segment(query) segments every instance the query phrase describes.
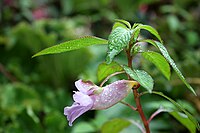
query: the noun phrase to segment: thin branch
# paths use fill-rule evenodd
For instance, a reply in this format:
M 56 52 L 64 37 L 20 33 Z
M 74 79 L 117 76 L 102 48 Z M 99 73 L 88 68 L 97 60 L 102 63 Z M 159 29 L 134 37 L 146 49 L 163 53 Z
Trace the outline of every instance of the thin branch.
M 131 108 L 132 110 L 137 111 L 137 110 L 138 109 L 133 106 L 123 101 L 121 101 L 119 102 Z
M 106 82 L 112 77 L 119 74 L 125 73 L 125 71 L 120 71 L 122 72 L 116 72 L 110 75 L 106 78 L 105 78 L 101 84 L 100 85 L 101 88 L 105 83 Z
M 151 120 L 160 113 L 162 112 L 166 112 L 167 110 L 163 108 L 159 108 L 158 110 L 153 113 L 150 117 L 148 121 L 149 124 Z
M 142 133 L 146 133 L 144 128 L 140 125 L 141 124 L 133 120 L 130 120 L 131 123 L 136 126 L 140 129 Z

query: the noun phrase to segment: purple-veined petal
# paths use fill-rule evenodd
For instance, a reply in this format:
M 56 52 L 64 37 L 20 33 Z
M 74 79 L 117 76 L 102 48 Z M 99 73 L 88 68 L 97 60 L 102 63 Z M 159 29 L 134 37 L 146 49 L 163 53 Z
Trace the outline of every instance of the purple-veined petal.
M 130 91 L 132 87 L 138 85 L 138 82 L 134 81 L 126 80 L 120 80 L 118 81 L 117 81 L 104 87 L 103 86 L 103 90 L 100 94 L 96 94 L 91 96 L 94 100 L 94 104 L 92 109 L 97 110 L 106 109 L 114 105 L 126 97 Z
M 90 104 L 86 106 L 83 106 L 75 104 L 70 107 L 65 107 L 64 110 L 64 115 L 68 116 L 67 117 L 68 122 L 69 120 L 69 126 L 72 126 L 72 124 L 74 121 L 76 119 L 84 113 L 91 109 L 93 105 L 94 104 Z
M 68 116 L 67 117 L 68 122 L 69 120 L 69 125 L 72 126 L 73 121 L 81 115 L 92 108 L 94 101 L 93 103 L 93 99 L 89 98 L 91 97 L 81 92 L 75 92 L 75 94 L 73 96 L 74 101 L 75 101 L 73 105 L 70 107 L 65 107 L 64 110 L 64 115 Z
M 86 106 L 90 104 L 93 104 L 93 100 L 87 95 L 81 92 L 75 92 L 75 95 L 74 93 L 73 98 L 75 102 L 80 104 L 81 105 Z
M 75 82 L 75 85 L 77 89 L 81 92 L 85 94 L 89 94 L 88 95 L 92 93 L 93 92 L 92 88 L 96 88 L 97 86 L 90 81 L 87 81 L 79 80 Z

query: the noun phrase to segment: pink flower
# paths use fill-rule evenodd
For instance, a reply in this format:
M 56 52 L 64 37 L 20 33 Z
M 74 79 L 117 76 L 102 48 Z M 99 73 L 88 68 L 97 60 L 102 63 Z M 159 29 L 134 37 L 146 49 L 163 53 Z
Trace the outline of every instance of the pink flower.
M 103 87 L 96 86 L 96 85 L 89 81 L 83 82 L 85 81 L 79 80 L 75 82 L 75 85 L 79 91 L 75 91 L 75 93 L 73 96 L 73 98 L 75 102 L 69 107 L 65 107 L 64 110 L 64 115 L 66 115 L 68 122 L 69 120 L 69 125 L 72 126 L 73 121 L 77 118 L 84 113 L 89 110 L 99 110 L 106 109 L 114 105 L 126 97 L 130 91 L 132 87 L 137 86 L 138 86 L 139 83 L 135 81 L 127 80 L 120 80 Z

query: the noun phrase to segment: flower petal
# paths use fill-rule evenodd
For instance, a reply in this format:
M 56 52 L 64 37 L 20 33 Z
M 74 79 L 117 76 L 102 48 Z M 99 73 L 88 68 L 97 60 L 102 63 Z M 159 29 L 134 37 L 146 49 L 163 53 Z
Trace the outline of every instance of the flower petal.
M 84 81 L 80 79 L 81 80 L 76 81 L 75 84 L 76 88 L 81 92 L 85 94 L 89 94 L 88 95 L 92 93 L 93 91 L 90 90 L 94 87 L 98 87 L 96 85 L 89 81 L 85 81 L 84 83 Z
M 104 87 L 102 93 L 96 95 L 92 95 L 92 98 L 95 99 L 94 104 L 92 109 L 97 110 L 106 109 L 114 105 L 126 97 L 130 91 L 132 87 L 137 85 L 140 84 L 136 81 L 124 80 L 121 80 L 117 81 Z
M 93 103 L 93 99 L 89 98 L 91 97 L 89 96 L 88 95 L 81 92 L 75 92 L 75 94 L 73 96 L 74 101 L 75 101 L 73 105 L 70 107 L 65 107 L 64 110 L 64 115 L 68 116 L 67 117 L 68 122 L 69 120 L 69 125 L 72 126 L 72 122 L 81 115 L 92 108 L 94 101 Z
M 70 107 L 65 107 L 64 110 L 64 115 L 66 115 L 67 119 L 69 122 L 69 126 L 72 126 L 73 121 L 83 114 L 84 113 L 91 109 L 92 108 L 92 104 L 87 106 L 83 106 L 75 104 L 74 104 Z
M 92 104 L 93 106 L 93 100 L 87 95 L 81 92 L 75 92 L 75 94 L 73 96 L 74 101 L 79 104 L 83 106 L 86 106 Z

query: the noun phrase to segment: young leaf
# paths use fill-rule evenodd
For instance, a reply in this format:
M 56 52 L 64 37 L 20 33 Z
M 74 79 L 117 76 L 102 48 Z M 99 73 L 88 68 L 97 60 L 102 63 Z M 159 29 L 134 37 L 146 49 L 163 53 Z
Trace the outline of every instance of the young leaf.
M 144 42 L 149 43 L 158 49 L 159 49 L 155 42 L 154 41 L 156 40 L 148 39 L 142 39 L 144 40 L 139 40 L 139 42 Z
M 101 44 L 107 44 L 108 42 L 107 40 L 100 38 L 92 36 L 88 36 L 84 37 L 77 39 L 69 41 L 64 42 L 58 45 L 53 46 L 45 49 L 39 52 L 32 56 L 32 58 L 38 56 L 49 54 L 53 54 L 65 52 L 78 49 L 83 48 L 87 46 Z
M 170 67 L 168 63 L 164 57 L 160 54 L 156 52 L 150 51 L 146 52 L 142 52 L 142 56 L 146 59 L 153 63 L 163 74 L 169 81 L 170 78 Z
M 115 22 L 112 28 L 112 30 L 116 29 L 118 27 L 127 28 L 125 24 L 124 26 L 124 24 L 119 22 Z
M 124 24 L 128 27 L 127 28 L 131 29 L 131 25 L 128 21 L 120 19 L 117 19 L 114 21 L 119 22 Z
M 137 26 L 141 29 L 143 29 L 148 31 L 152 34 L 162 43 L 163 42 L 159 34 L 156 29 L 148 25 L 145 25 L 141 24 Z
M 130 40 L 132 31 L 126 28 L 120 27 L 118 27 L 114 29 L 109 36 L 108 41 L 108 53 L 106 59 L 106 63 L 108 63 L 108 64 L 112 62 L 113 58 L 122 51 L 125 46 L 127 46 Z
M 133 29 L 133 35 L 132 33 L 133 38 L 134 39 L 130 41 L 133 41 L 134 44 L 137 40 L 139 36 L 140 32 L 140 28 L 139 27 L 135 27 L 137 28 Z
M 159 41 L 154 41 L 157 47 L 158 47 L 162 54 L 170 64 L 179 77 L 188 88 L 188 89 L 194 93 L 196 95 L 195 91 L 194 90 L 190 85 L 190 83 L 189 85 L 180 71 L 177 67 L 174 61 L 170 56 L 167 50 L 162 43 L 158 42 Z
M 183 113 L 175 111 L 170 112 L 171 115 L 183 125 L 191 132 L 189 133 L 196 133 L 196 127 L 188 117 L 188 116 Z
M 133 70 L 126 66 L 123 66 L 124 69 L 127 74 L 134 80 L 138 81 L 142 87 L 143 86 L 146 90 L 147 89 L 148 92 L 151 93 L 153 89 L 154 82 L 151 76 L 146 72 L 142 70 Z
M 192 122 L 197 129 L 200 130 L 200 126 L 197 120 L 188 112 L 178 103 L 176 102 L 172 99 L 168 97 L 161 92 L 158 92 L 154 91 L 151 93 L 159 95 L 165 98 L 175 105 L 178 109 L 185 113 L 186 116 L 187 114 L 188 119 Z
M 115 133 L 118 133 L 124 129 L 131 125 L 131 122 L 127 120 L 118 118 L 114 118 L 116 119 L 113 119 L 105 123 L 104 124 L 101 129 L 101 133 L 113 133 L 111 132 Z
M 119 72 L 123 70 L 123 69 L 118 63 L 114 62 L 113 62 L 109 64 L 107 64 L 104 62 L 105 63 L 101 63 L 98 67 L 97 74 L 98 81 L 102 81 L 104 79 L 108 76 L 116 72 Z

